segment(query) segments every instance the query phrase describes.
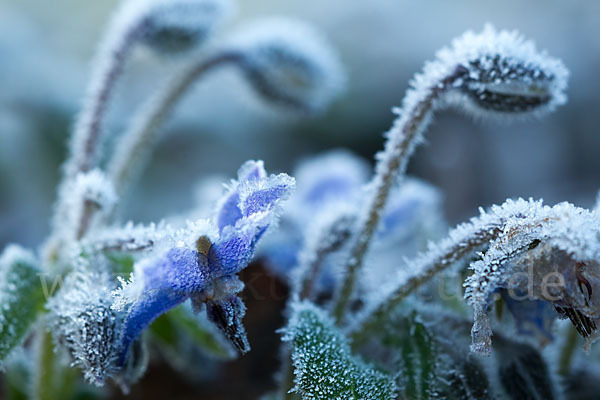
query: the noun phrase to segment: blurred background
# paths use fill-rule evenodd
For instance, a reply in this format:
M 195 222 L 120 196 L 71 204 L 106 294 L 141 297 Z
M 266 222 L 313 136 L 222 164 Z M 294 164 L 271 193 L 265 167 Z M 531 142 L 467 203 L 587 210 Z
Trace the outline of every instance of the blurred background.
M 441 188 L 445 196 L 445 210 L 451 226 L 477 213 L 477 206 L 488 206 L 516 196 L 540 198 L 551 204 L 565 200 L 587 208 L 593 205 L 600 185 L 600 136 L 597 131 L 600 124 L 600 24 L 600 2 L 548 0 L 485 2 L 470 0 L 442 1 L 372 0 L 365 2 L 342 0 L 306 0 L 302 1 L 238 0 L 236 12 L 217 35 L 217 40 L 228 35 L 243 23 L 267 16 L 282 15 L 309 21 L 323 31 L 338 50 L 348 73 L 347 91 L 325 114 L 304 120 L 262 103 L 233 69 L 219 70 L 197 85 L 166 126 L 162 140 L 147 171 L 129 199 L 125 217 L 140 222 L 156 221 L 168 214 L 181 213 L 199 201 L 194 194 L 199 181 L 216 173 L 230 179 L 245 159 L 263 159 L 269 171 L 292 172 L 299 160 L 332 148 L 346 147 L 370 160 L 383 144 L 382 134 L 394 120 L 390 108 L 399 105 L 412 75 L 440 48 L 468 29 L 480 30 L 487 21 L 502 29 L 517 29 L 552 55 L 561 58 L 571 71 L 567 105 L 542 120 L 523 121 L 509 125 L 480 123 L 449 110 L 438 114 L 427 135 L 427 143 L 418 150 L 409 167 L 409 172 Z M 37 247 L 49 231 L 49 219 L 69 133 L 83 96 L 93 53 L 116 1 L 41 0 L 0 0 L 0 248 L 10 241 Z M 180 60 L 159 58 L 140 49 L 128 67 L 110 111 L 107 129 L 114 136 L 126 126 L 127 117 L 169 74 Z M 250 357 L 267 357 L 260 378 L 268 382 L 277 362 L 275 344 L 261 352 L 252 351 Z M 271 332 L 281 323 L 265 314 L 265 332 Z M 248 390 L 248 375 L 238 371 L 242 390 Z M 279 316 L 277 304 L 271 316 Z M 267 280 L 264 285 L 278 285 Z

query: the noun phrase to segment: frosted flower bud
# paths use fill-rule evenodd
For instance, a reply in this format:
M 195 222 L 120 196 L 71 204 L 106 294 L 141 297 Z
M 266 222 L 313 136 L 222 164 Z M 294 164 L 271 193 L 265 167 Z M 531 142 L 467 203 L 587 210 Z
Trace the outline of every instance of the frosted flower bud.
M 452 46 L 439 50 L 435 60 L 426 65 L 423 73 L 415 78 L 414 87 L 431 86 L 436 81 L 453 86 L 448 92 L 459 96 L 447 96 L 448 103 L 463 107 L 474 114 L 522 114 L 533 113 L 537 115 L 552 111 L 558 106 L 566 102 L 565 92 L 569 73 L 561 61 L 537 50 L 533 42 L 525 40 L 517 31 L 496 31 L 493 26 L 487 24 L 481 33 L 467 32 L 453 41 Z M 445 83 L 442 77 L 449 77 Z
M 65 279 L 64 288 L 48 302 L 47 307 L 51 313 L 47 321 L 57 343 L 66 346 L 73 360 L 73 365 L 78 365 L 82 369 L 85 380 L 98 386 L 102 386 L 107 378 L 113 375 L 116 371 L 118 327 L 120 318 L 116 312 L 111 309 L 112 301 L 111 292 L 113 288 L 109 275 L 93 272 L 75 271 Z
M 129 0 L 124 2 L 117 12 L 108 30 L 109 34 L 105 43 L 107 49 L 112 48 L 111 44 L 119 41 L 128 36 L 144 44 L 161 53 L 169 53 L 185 51 L 201 43 L 210 36 L 215 27 L 229 11 L 229 1 L 225 0 Z
M 205 41 L 211 34 L 215 27 L 227 13 L 229 6 L 229 2 L 225 0 L 155 0 L 151 6 L 152 11 L 148 14 L 142 39 L 143 43 L 160 52 L 168 53 L 185 51 Z
M 545 326 L 557 317 L 570 319 L 577 330 L 586 340 L 586 348 L 599 337 L 597 326 L 600 319 L 600 219 L 596 212 L 578 208 L 568 203 L 561 203 L 552 207 L 544 206 L 539 202 L 524 203 L 529 208 L 521 207 L 526 211 L 507 218 L 502 230 L 479 260 L 472 264 L 473 275 L 466 280 L 466 297 L 474 309 L 473 350 L 485 354 L 491 350 L 491 331 L 487 316 L 487 307 L 494 293 L 502 288 L 511 299 L 510 308 L 519 324 L 526 322 L 537 324 L 539 333 L 544 333 Z M 494 209 L 494 213 L 501 214 L 513 208 L 511 201 Z M 548 313 L 544 303 L 554 308 L 555 313 Z M 539 305 L 531 312 L 531 301 Z M 520 307 L 519 301 L 527 301 Z
M 269 101 L 306 112 L 314 112 L 324 109 L 340 92 L 344 83 L 344 72 L 337 57 L 322 36 L 309 26 L 297 21 L 282 19 L 271 19 L 265 21 L 261 21 L 243 30 L 230 42 L 233 49 L 241 53 L 240 65 L 250 82 L 261 95 Z

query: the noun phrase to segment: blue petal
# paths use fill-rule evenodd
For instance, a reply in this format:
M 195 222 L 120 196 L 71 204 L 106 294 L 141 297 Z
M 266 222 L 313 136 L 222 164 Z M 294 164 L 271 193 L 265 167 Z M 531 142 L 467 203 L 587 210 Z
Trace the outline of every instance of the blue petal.
M 397 227 L 408 224 L 415 216 L 419 204 L 416 199 L 411 199 L 399 206 L 399 207 L 385 210 L 384 214 L 382 218 L 380 230 L 377 234 L 385 235 L 392 231 Z
M 266 178 L 266 173 L 262 161 L 248 161 L 238 170 L 238 180 L 233 183 L 233 187 L 226 193 L 226 198 L 221 201 L 221 205 L 217 211 L 217 226 L 221 232 L 225 226 L 234 226 L 239 219 L 242 218 L 242 213 L 239 207 L 240 198 L 239 189 L 241 184 L 247 182 L 254 182 Z
M 129 309 L 121 330 L 119 365 L 123 365 L 130 345 L 151 322 L 163 313 L 185 300 L 195 293 L 202 291 L 209 281 L 208 264 L 206 259 L 196 251 L 191 249 L 180 247 L 171 249 L 160 257 L 146 261 L 139 273 L 143 276 L 135 278 L 143 281 L 143 290 L 140 296 Z
M 209 252 L 209 264 L 212 276 L 216 278 L 236 273 L 248 265 L 254 254 L 255 245 L 260 231 L 250 235 L 242 235 L 232 236 L 218 242 L 212 246 Z
M 120 347 L 118 361 L 118 367 L 123 366 L 127 358 L 129 349 L 134 340 L 160 315 L 186 300 L 188 296 L 186 293 L 169 290 L 160 290 L 146 293 L 143 294 L 139 301 L 134 304 L 130 309 L 124 322 L 120 338 Z
M 355 182 L 347 177 L 341 176 L 326 176 L 321 179 L 313 182 L 313 186 L 306 188 L 303 198 L 304 201 L 310 205 L 319 205 L 325 202 L 332 198 L 343 198 L 348 195 L 352 195 L 359 187 L 355 185 Z
M 234 192 L 230 194 L 228 198 L 223 202 L 219 210 L 218 209 L 217 223 L 220 233 L 224 227 L 229 225 L 234 226 L 237 221 L 242 217 L 241 211 L 238 206 L 239 202 L 239 194 L 236 187 Z
M 206 261 L 196 250 L 182 247 L 177 247 L 171 249 L 161 257 L 152 260 L 143 267 L 143 272 L 144 292 L 159 290 L 170 290 L 190 294 L 202 290 L 206 285 L 210 278 Z
M 320 155 L 302 163 L 297 169 L 294 175 L 297 179 L 298 185 L 297 199 L 300 204 L 309 208 L 311 213 L 313 207 L 320 207 L 324 204 L 341 200 L 346 201 L 359 194 L 362 186 L 367 180 L 369 175 L 369 165 L 362 159 L 344 150 L 336 150 Z
M 277 201 L 281 199 L 289 193 L 292 188 L 289 181 L 285 180 L 282 183 L 270 186 L 266 188 L 254 191 L 248 194 L 244 197 L 242 207 L 243 211 L 243 215 L 247 217 L 258 212 L 263 212 L 271 210 Z
M 538 300 L 518 300 L 509 295 L 508 290 L 501 290 L 500 292 L 504 301 L 513 317 L 515 321 L 518 333 L 524 335 L 531 336 L 542 342 L 553 341 L 553 336 L 551 330 L 553 322 L 558 315 L 553 305 L 549 302 Z M 521 298 L 523 293 L 517 292 L 515 294 Z

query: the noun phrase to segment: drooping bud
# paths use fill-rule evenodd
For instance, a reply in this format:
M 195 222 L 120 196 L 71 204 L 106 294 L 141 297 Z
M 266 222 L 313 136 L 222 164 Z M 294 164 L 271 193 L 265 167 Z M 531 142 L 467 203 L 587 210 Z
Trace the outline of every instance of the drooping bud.
M 227 13 L 229 6 L 229 2 L 225 0 L 155 0 L 151 6 L 151 11 L 147 14 L 142 42 L 160 53 L 175 53 L 188 50 L 206 40 L 211 34 L 215 27 Z
M 280 19 L 273 19 L 257 23 L 240 32 L 231 44 L 234 50 L 241 53 L 240 66 L 253 86 L 266 100 L 305 112 L 321 111 L 341 91 L 344 81 L 344 73 L 337 57 L 327 43 L 311 27 L 296 21 Z
M 538 115 L 552 111 L 558 106 L 566 102 L 565 90 L 569 73 L 561 61 L 537 50 L 533 42 L 526 40 L 516 31 L 496 31 L 493 26 L 487 24 L 481 33 L 467 32 L 453 41 L 452 45 L 439 51 L 435 60 L 425 65 L 424 73 L 415 78 L 415 89 L 426 83 L 430 88 L 433 81 L 440 82 L 440 77 L 447 76 L 452 77 L 448 82 L 453 87 L 448 93 L 460 93 L 461 96 L 448 96 L 449 103 L 476 115 L 483 113 L 504 114 L 523 114 L 532 113 Z

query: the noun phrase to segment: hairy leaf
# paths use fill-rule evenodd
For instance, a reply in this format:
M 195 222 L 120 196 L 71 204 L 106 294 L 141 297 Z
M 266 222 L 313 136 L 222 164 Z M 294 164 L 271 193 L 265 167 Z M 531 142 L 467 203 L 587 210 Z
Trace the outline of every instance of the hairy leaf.
M 38 273 L 40 272 L 37 261 L 32 253 L 16 245 L 10 245 L 4 251 L 0 260 L 0 362 L 2 362 L 12 349 L 20 344 L 24 339 L 31 325 L 35 321 L 38 314 L 41 310 L 44 302 L 44 297 Z
M 301 394 L 302 398 L 306 400 L 331 399 L 350 399 L 361 400 L 378 399 L 387 400 L 395 398 L 396 388 L 392 377 L 363 362 L 360 358 L 351 354 L 350 348 L 345 338 L 335 327 L 330 317 L 311 303 L 303 302 L 294 306 L 289 324 L 285 329 L 284 341 L 290 342 L 293 348 L 292 358 L 295 369 L 295 391 Z

